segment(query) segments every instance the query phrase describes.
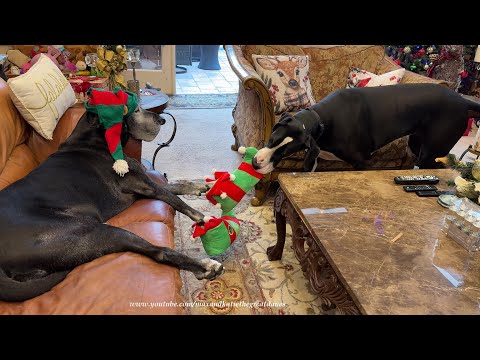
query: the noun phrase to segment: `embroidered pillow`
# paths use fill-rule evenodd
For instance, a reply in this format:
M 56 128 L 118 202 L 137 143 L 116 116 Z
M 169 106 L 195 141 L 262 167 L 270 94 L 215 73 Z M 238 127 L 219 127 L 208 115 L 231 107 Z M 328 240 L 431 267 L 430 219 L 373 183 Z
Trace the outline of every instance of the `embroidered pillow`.
M 70 84 L 57 66 L 46 56 L 42 54 L 37 62 L 31 67 L 27 73 L 8 80 L 9 91 L 11 99 L 24 119 L 33 127 L 33 129 L 46 139 L 51 140 L 58 121 L 68 108 L 75 104 L 76 100 L 75 94 Z
M 312 92 L 309 75 L 309 60 L 308 56 L 295 55 L 283 56 L 276 56 L 258 55 L 252 54 L 253 63 L 257 72 L 267 86 L 274 108 L 275 114 L 280 114 L 287 111 L 292 111 L 306 108 L 316 103 Z
M 351 67 L 350 70 L 347 81 L 347 88 L 373 87 L 377 86 L 394 85 L 400 82 L 403 77 L 405 73 L 405 68 L 395 70 L 381 75 L 377 75 L 355 67 Z

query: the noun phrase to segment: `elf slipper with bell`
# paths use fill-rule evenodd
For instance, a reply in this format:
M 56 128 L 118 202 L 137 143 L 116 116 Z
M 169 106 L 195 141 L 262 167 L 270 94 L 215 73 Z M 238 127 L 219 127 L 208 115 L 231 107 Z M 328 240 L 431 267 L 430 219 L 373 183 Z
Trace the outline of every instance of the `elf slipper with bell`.
M 211 256 L 219 255 L 225 252 L 237 238 L 240 230 L 240 221 L 234 216 L 233 211 L 229 213 L 230 216 L 225 215 L 220 218 L 212 217 L 205 222 L 204 225 L 193 224 L 194 231 L 192 237 L 193 238 L 200 237 L 206 253 Z
M 206 194 L 206 198 L 217 207 L 221 208 L 223 213 L 229 212 L 238 204 L 248 191 L 249 191 L 263 178 L 263 174 L 258 173 L 253 167 L 252 162 L 254 157 L 258 151 L 255 147 L 239 147 L 238 152 L 244 155 L 242 162 L 238 168 L 233 173 L 214 171 L 214 179 L 206 178 L 207 183 L 215 183 Z

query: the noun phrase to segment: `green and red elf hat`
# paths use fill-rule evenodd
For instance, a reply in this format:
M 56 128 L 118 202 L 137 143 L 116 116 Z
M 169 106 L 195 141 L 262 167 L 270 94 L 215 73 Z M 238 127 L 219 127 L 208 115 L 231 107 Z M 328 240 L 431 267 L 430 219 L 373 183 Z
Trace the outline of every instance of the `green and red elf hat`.
M 212 217 L 202 226 L 195 223 L 192 226 L 194 230 L 192 238 L 200 237 L 204 248 L 207 254 L 211 256 L 219 255 L 226 251 L 236 239 L 240 231 L 240 221 L 234 215 L 232 211 L 228 215 L 224 215 L 220 218 Z
M 138 106 L 138 98 L 136 94 L 127 90 L 122 90 L 118 86 L 112 91 L 108 91 L 101 89 L 90 88 L 87 92 L 88 99 L 85 103 L 85 108 L 90 112 L 98 114 L 100 124 L 106 129 L 105 136 L 109 150 L 115 162 L 113 166 L 114 171 L 119 175 L 123 177 L 129 170 L 127 162 L 124 159 L 123 149 L 121 143 L 121 136 L 123 121 L 123 117 L 129 115 L 135 111 Z
M 238 168 L 232 173 L 214 171 L 214 179 L 206 178 L 206 182 L 215 182 L 214 184 L 206 194 L 206 198 L 214 205 L 221 208 L 224 213 L 231 211 L 238 204 L 248 191 L 252 189 L 263 177 L 263 174 L 258 173 L 253 167 L 252 162 L 254 157 L 258 151 L 255 147 L 239 147 L 238 152 L 245 155 L 242 162 Z

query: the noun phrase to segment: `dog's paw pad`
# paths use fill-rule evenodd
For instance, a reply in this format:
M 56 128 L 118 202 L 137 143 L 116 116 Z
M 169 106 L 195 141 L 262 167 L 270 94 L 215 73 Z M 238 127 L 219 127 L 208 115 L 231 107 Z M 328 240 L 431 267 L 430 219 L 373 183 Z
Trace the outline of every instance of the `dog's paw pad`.
M 199 281 L 200 280 L 205 279 L 212 280 L 223 274 L 224 270 L 223 265 L 220 263 L 214 260 L 210 259 L 203 259 L 200 261 L 205 270 L 202 272 L 196 272 L 195 275 Z

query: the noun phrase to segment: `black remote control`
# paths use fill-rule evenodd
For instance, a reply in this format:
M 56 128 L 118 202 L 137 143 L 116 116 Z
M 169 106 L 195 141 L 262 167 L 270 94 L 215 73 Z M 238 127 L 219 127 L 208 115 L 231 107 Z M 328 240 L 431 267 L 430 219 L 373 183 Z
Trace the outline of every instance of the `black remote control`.
M 420 197 L 437 197 L 441 194 L 437 191 L 416 191 L 416 194 Z
M 407 192 L 426 191 L 433 191 L 437 190 L 437 187 L 433 185 L 406 185 L 402 188 Z
M 413 176 L 398 176 L 394 177 L 394 181 L 396 184 L 407 185 L 429 184 L 436 184 L 439 182 L 439 178 L 435 176 L 429 175 L 417 175 Z

